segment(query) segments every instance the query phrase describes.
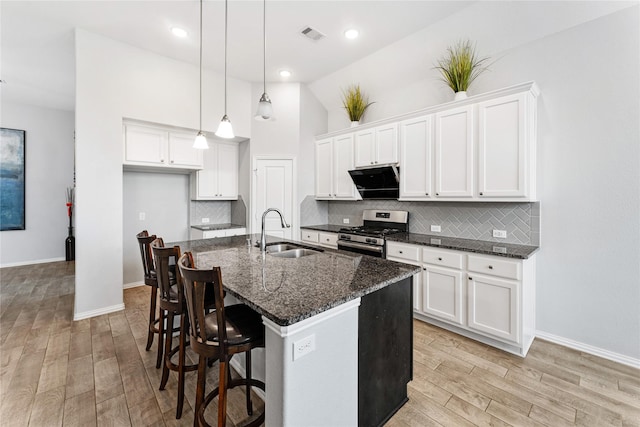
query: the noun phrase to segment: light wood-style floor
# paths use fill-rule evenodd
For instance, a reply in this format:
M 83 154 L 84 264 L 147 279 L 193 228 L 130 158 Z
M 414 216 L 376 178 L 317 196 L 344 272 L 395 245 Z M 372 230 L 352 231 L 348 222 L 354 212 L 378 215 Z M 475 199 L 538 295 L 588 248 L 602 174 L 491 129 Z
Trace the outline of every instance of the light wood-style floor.
M 176 379 L 173 373 L 165 391 L 159 391 L 160 371 L 155 369 L 155 342 L 151 352 L 145 351 L 149 289 L 143 286 L 124 291 L 126 310 L 76 322 L 72 322 L 74 278 L 74 263 L 53 263 L 0 269 L 0 426 L 79 426 L 104 425 L 127 426 L 166 425 L 192 425 L 196 372 L 187 374 L 187 393 L 183 418 L 175 420 Z M 386 425 L 391 426 L 640 426 L 640 370 L 536 339 L 526 359 L 519 358 L 419 321 L 414 321 L 414 379 L 409 385 L 409 401 Z M 234 426 L 244 415 L 242 390 L 231 390 L 228 425 Z M 216 383 L 216 365 L 209 372 L 208 386 Z M 263 404 L 258 398 L 254 398 L 256 406 Z

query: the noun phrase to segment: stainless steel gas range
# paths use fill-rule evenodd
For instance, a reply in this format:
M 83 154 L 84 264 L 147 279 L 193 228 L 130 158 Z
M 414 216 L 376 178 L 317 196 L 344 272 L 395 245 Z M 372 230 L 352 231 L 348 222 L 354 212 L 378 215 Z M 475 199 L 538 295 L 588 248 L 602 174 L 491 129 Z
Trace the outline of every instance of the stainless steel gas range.
M 363 210 L 363 226 L 344 228 L 340 229 L 337 244 L 339 249 L 385 258 L 385 236 L 397 233 L 409 232 L 409 213 L 406 211 Z

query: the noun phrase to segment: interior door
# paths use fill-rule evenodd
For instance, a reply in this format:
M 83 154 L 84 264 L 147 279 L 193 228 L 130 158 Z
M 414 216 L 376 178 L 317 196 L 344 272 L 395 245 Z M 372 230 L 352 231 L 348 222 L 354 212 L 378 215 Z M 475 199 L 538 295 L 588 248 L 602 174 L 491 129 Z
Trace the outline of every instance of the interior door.
M 293 181 L 293 159 L 255 159 L 254 176 L 252 212 L 253 220 L 253 233 L 260 233 L 262 217 L 265 210 L 269 208 L 277 208 L 283 213 L 285 221 L 292 227 L 282 228 L 279 215 L 274 212 L 268 214 L 265 221 L 266 234 L 292 240 L 294 227 Z

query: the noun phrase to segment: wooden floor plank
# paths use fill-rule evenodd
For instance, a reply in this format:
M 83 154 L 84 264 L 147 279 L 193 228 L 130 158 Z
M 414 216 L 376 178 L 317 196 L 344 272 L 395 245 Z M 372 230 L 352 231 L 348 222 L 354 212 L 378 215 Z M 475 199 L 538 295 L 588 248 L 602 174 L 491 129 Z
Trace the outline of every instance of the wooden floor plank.
M 95 426 L 97 422 L 95 401 L 93 389 L 92 390 L 66 399 L 64 406 L 64 417 L 63 419 L 65 427 L 91 427 Z
M 63 387 L 66 385 L 68 361 L 68 356 L 65 354 L 52 361 L 44 361 L 40 376 L 38 386 L 37 393 L 42 393 L 59 387 Z
M 506 427 L 510 425 L 479 408 L 454 395 L 447 403 L 445 406 L 452 411 L 469 421 L 478 426 Z
M 31 414 L 29 425 L 35 427 L 46 426 L 50 427 L 61 426 L 63 421 L 63 415 L 65 396 L 65 386 L 63 385 L 60 387 L 36 394 Z
M 118 363 L 116 358 L 112 356 L 112 358 L 95 362 L 94 360 L 94 376 L 95 386 L 96 404 L 99 404 L 116 396 L 124 395 L 124 391 Z
M 68 399 L 85 393 L 89 391 L 94 392 L 94 371 L 92 355 L 88 353 L 88 355 L 70 360 L 68 364 L 66 386 L 66 399 Z
M 131 423 L 128 410 L 126 403 L 126 399 L 124 393 L 116 396 L 97 404 L 96 406 L 97 420 L 97 426 L 99 427 L 103 426 L 114 427 L 131 427 Z

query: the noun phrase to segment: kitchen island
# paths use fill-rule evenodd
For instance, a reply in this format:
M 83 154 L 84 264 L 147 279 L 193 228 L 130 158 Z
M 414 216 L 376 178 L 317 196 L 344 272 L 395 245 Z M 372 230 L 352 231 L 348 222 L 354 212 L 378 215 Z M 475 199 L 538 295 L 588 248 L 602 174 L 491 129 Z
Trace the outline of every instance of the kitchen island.
M 266 333 L 266 346 L 263 355 L 254 350 L 253 365 L 254 377 L 265 380 L 266 426 L 331 426 L 382 425 L 406 400 L 406 385 L 412 375 L 412 304 L 411 281 L 418 268 L 395 262 L 348 252 L 316 248 L 321 252 L 295 259 L 277 257 L 271 254 L 262 254 L 254 244 L 259 238 L 258 234 L 172 243 L 180 246 L 182 252 L 192 251 L 197 268 L 221 267 L 224 287 L 231 296 L 251 307 L 262 315 Z M 242 361 L 236 361 L 234 367 L 243 375 Z M 281 242 L 282 239 L 268 238 L 268 243 Z

